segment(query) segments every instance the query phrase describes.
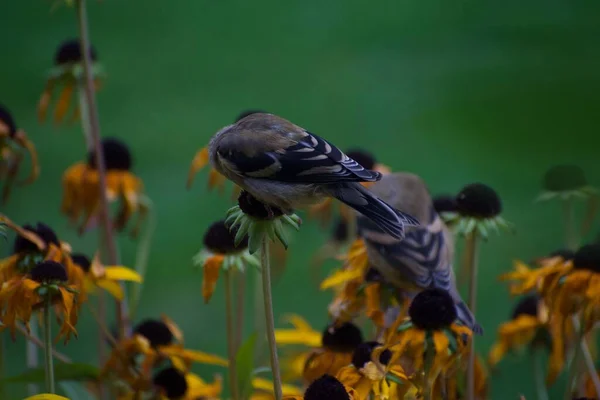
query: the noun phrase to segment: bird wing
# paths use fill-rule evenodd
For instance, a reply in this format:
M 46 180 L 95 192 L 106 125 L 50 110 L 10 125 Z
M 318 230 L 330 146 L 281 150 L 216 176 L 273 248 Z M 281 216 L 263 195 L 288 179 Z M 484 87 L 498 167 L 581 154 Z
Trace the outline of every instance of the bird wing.
M 251 148 L 247 151 L 241 151 L 232 146 L 228 148 L 224 142 L 218 149 L 219 155 L 231 165 L 239 175 L 250 178 L 275 180 L 292 183 L 315 183 L 322 184 L 343 182 L 353 182 L 376 181 L 381 178 L 381 174 L 364 168 L 333 145 L 316 135 L 304 131 L 300 134 L 295 133 L 294 138 L 283 141 L 278 139 L 271 142 L 275 144 L 272 148 L 259 151 Z M 281 142 L 287 145 L 280 146 Z

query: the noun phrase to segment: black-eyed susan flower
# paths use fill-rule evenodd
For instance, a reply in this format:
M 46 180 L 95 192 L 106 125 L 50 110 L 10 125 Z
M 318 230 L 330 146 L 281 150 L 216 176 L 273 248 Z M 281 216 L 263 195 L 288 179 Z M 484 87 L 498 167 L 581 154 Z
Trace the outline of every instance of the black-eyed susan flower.
M 136 237 L 152 203 L 143 193 L 143 185 L 142 180 L 131 172 L 132 166 L 132 157 L 128 146 L 119 139 L 111 138 L 106 138 L 102 141 L 106 170 L 106 195 L 110 202 L 120 201 L 120 207 L 118 213 L 113 222 L 115 229 L 121 232 L 136 211 L 139 215 L 138 220 L 130 232 Z M 81 220 L 78 232 L 83 233 L 95 223 L 98 215 L 101 199 L 98 173 L 96 169 L 95 152 L 89 152 L 87 162 L 79 162 L 68 168 L 63 175 L 63 196 L 61 210 L 74 224 Z
M 36 149 L 34 145 L 29 139 L 24 130 L 18 129 L 13 117 L 7 108 L 0 104 L 0 180 L 5 181 L 2 193 L 2 202 L 6 202 L 10 195 L 12 187 L 22 165 L 23 159 L 25 153 L 29 155 L 31 162 L 31 168 L 28 176 L 17 184 L 31 184 L 39 177 L 39 167 Z M 23 154 L 22 150 L 26 151 Z
M 81 253 L 75 253 L 71 255 L 74 265 L 83 271 L 85 288 L 86 293 L 92 293 L 98 288 L 105 290 L 118 300 L 121 301 L 124 297 L 123 289 L 120 283 L 125 281 L 141 283 L 143 278 L 136 272 L 124 266 L 104 266 L 101 262 L 97 253 L 92 261 L 85 255 Z
M 564 200 L 574 198 L 585 198 L 597 193 L 597 189 L 590 185 L 583 170 L 578 165 L 556 165 L 549 168 L 545 173 L 542 180 L 542 192 L 536 200 L 541 201 L 557 198 Z
M 173 366 L 185 373 L 189 371 L 191 364 L 195 362 L 221 366 L 227 366 L 227 360 L 218 356 L 199 351 L 184 348 L 183 341 L 183 334 L 173 321 L 164 316 L 159 320 L 145 320 L 136 326 L 131 337 L 123 339 L 116 345 L 101 372 L 102 377 L 115 379 L 124 383 L 135 390 L 144 390 L 152 374 L 152 370 L 164 361 L 169 360 Z
M 259 267 L 260 265 L 257 259 L 248 252 L 248 240 L 247 236 L 239 238 L 237 229 L 230 230 L 225 223 L 225 221 L 219 221 L 212 224 L 205 233 L 203 241 L 204 246 L 200 252 L 194 257 L 194 264 L 203 269 L 202 293 L 205 303 L 209 302 L 214 292 L 220 271 L 232 269 L 240 272 L 244 272 L 247 266 Z M 239 241 L 235 242 L 237 236 Z
M 403 399 L 406 394 L 413 388 L 401 365 L 397 364 L 397 356 L 386 346 L 377 342 L 365 342 L 356 349 L 352 358 L 352 364 L 341 369 L 336 376 L 339 381 L 347 387 L 352 388 L 352 399 L 357 400 L 364 400 L 372 398 L 395 400 Z
M 450 293 L 440 289 L 426 289 L 415 296 L 408 309 L 408 318 L 398 318 L 387 334 L 387 342 L 393 344 L 389 347 L 393 352 L 409 358 L 412 362 L 411 369 L 420 372 L 416 379 L 423 390 L 431 390 L 440 374 L 449 371 L 462 357 L 468 353 L 472 333 L 471 329 L 461 324 L 457 316 L 456 307 Z
M 295 329 L 280 329 L 275 331 L 276 340 L 279 346 L 290 346 L 299 345 L 309 347 L 309 350 L 294 353 L 284 365 L 284 380 L 295 380 L 302 378 L 306 383 L 310 383 L 324 374 L 335 375 L 343 367 L 350 364 L 354 351 L 363 341 L 362 333 L 358 327 L 352 323 L 348 322 L 338 325 L 333 324 L 329 326 L 321 333 L 316 331 L 302 318 L 296 315 L 290 315 L 287 319 L 293 325 Z
M 354 389 L 346 386 L 333 376 L 329 375 L 323 375 L 311 383 L 307 388 L 303 396 L 285 396 L 283 400 L 355 400 L 354 393 L 355 393 Z
M 2 325 L 1 329 L 9 328 L 14 339 L 17 323 L 22 322 L 28 330 L 32 313 L 45 307 L 53 306 L 62 320 L 60 331 L 56 339 L 64 338 L 66 343 L 72 334 L 77 335 L 75 327 L 78 317 L 78 310 L 80 305 L 77 301 L 75 288 L 68 285 L 68 279 L 65 267 L 60 263 L 53 261 L 41 261 L 33 266 L 28 273 L 22 276 L 16 276 L 2 284 L 0 291 L 1 319 Z
M 42 122 L 46 121 L 47 112 L 52 100 L 54 93 L 57 92 L 57 97 L 53 117 L 56 124 L 62 123 L 69 110 L 72 108 L 73 99 L 73 95 L 80 90 L 79 86 L 83 79 L 82 53 L 79 40 L 75 39 L 63 41 L 56 51 L 54 59 L 54 66 L 49 72 L 45 86 L 38 103 L 38 119 Z M 100 88 L 103 78 L 102 66 L 97 61 L 97 53 L 93 46 L 90 47 L 90 55 L 93 62 L 92 69 L 95 90 Z M 72 114 L 71 121 L 75 121 L 79 119 L 81 110 L 78 106 L 75 106 Z

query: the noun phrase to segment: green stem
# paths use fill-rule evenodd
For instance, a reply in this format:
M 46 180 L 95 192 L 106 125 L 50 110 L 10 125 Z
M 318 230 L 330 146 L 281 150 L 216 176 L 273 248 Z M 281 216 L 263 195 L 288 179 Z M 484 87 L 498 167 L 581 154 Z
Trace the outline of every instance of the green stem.
M 79 103 L 80 117 L 81 125 L 84 136 L 87 151 L 90 152 L 94 150 L 93 140 L 92 139 L 89 118 L 89 114 L 88 107 L 85 95 L 85 83 L 80 80 L 77 88 Z
M 51 312 L 51 305 L 49 296 L 47 296 L 44 307 L 43 311 L 44 323 L 44 345 L 45 367 L 46 385 L 46 389 L 47 393 L 55 394 L 54 372 L 53 365 L 52 345 L 51 332 Z
M 581 350 L 582 355 L 585 366 L 595 389 L 597 398 L 600 398 L 600 380 L 596 371 L 595 364 L 587 343 L 586 341 L 584 332 L 582 330 L 581 335 L 581 339 L 578 344 L 578 346 Z M 578 331 L 580 328 L 580 324 L 577 316 L 572 316 L 572 320 L 574 328 Z
M 6 335 L 1 335 L 0 338 L 0 399 L 6 398 L 5 397 L 4 388 L 5 368 L 5 339 Z
M 237 316 L 236 327 L 235 344 L 236 354 L 241 345 L 243 337 L 244 317 L 245 290 L 245 272 L 237 271 L 235 276 L 238 284 L 236 296 L 236 318 Z
M 146 222 L 146 227 L 143 232 L 142 236 L 139 241 L 136 253 L 135 270 L 143 279 L 141 283 L 133 283 L 131 287 L 131 296 L 129 300 L 129 315 L 131 319 L 133 319 L 137 310 L 140 300 L 149 261 L 149 257 L 152 243 L 152 239 L 156 226 L 156 216 L 152 201 L 146 196 L 142 196 L 140 200 L 148 210 L 148 219 Z
M 578 380 L 578 367 L 581 361 L 581 357 L 583 356 L 582 347 L 580 344 L 584 337 L 583 330 L 579 329 L 579 322 L 577 321 L 575 327 L 577 334 L 575 350 L 569 368 L 569 373 L 567 381 L 567 385 L 564 396 L 565 400 L 572 400 L 573 390 L 576 388 Z
M 478 250 L 477 235 L 475 231 L 473 231 L 467 236 L 465 252 L 466 254 L 466 263 L 470 275 L 469 280 L 468 305 L 473 315 L 476 316 L 477 288 L 478 262 Z M 475 400 L 475 362 L 476 358 L 475 345 L 475 337 L 471 336 L 467 373 L 467 400 Z
M 264 302 L 264 309 L 266 325 L 266 331 L 269 348 L 271 366 L 273 378 L 275 400 L 281 400 L 283 396 L 282 391 L 282 386 L 280 372 L 275 335 L 273 309 L 270 276 L 269 244 L 267 237 L 263 237 L 261 245 L 262 286 Z
M 543 357 L 543 353 L 542 349 L 537 346 L 533 349 L 534 376 L 536 387 L 537 400 L 549 400 L 545 380 L 545 369 Z
M 572 250 L 576 250 L 578 246 L 578 242 L 577 231 L 575 226 L 574 203 L 572 198 L 568 198 L 563 200 L 563 213 L 565 228 L 565 244 L 568 249 Z
M 430 379 L 431 369 L 435 355 L 435 350 L 431 352 L 431 348 L 429 348 L 425 351 L 424 358 L 425 356 L 424 363 L 424 379 L 423 392 L 424 390 L 423 396 L 424 400 L 432 400 L 432 380 Z M 432 340 L 428 340 L 428 347 L 432 342 Z
M 255 350 L 255 365 L 259 366 L 263 365 L 264 347 L 264 339 L 266 335 L 265 330 L 265 318 L 264 307 L 263 280 L 261 271 L 256 270 L 254 288 L 254 330 L 257 336 L 261 340 L 257 340 Z
M 26 353 L 27 367 L 30 369 L 36 369 L 39 365 L 39 359 L 38 357 L 39 353 L 37 348 L 31 341 L 27 341 L 26 348 Z M 30 321 L 30 329 L 31 335 L 35 336 L 39 336 L 39 327 L 37 315 L 37 312 Z M 39 385 L 31 383 L 27 385 L 27 390 L 29 397 L 39 393 Z
M 233 292 L 232 288 L 233 284 L 232 279 L 232 272 L 230 268 L 224 272 L 225 286 L 226 316 L 226 326 L 227 342 L 229 365 L 229 376 L 230 392 L 233 400 L 239 400 L 239 393 L 237 383 L 238 383 L 236 369 L 236 356 L 235 335 L 233 308 L 232 304 L 233 302 Z

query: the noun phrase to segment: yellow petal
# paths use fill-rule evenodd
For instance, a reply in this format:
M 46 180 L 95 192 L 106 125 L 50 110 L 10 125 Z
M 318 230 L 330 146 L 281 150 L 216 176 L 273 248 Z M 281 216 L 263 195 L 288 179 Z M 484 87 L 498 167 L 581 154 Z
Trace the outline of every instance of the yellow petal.
M 316 332 L 309 332 L 294 330 L 280 330 L 275 330 L 276 343 L 284 345 L 293 345 L 297 344 L 304 345 L 311 347 L 320 347 L 322 337 L 320 333 Z
M 116 299 L 120 301 L 123 300 L 124 296 L 123 289 L 119 283 L 111 280 L 103 279 L 99 279 L 95 281 L 95 285 L 105 290 L 109 293 Z
M 188 360 L 200 363 L 221 366 L 227 366 L 229 361 L 219 356 L 194 350 L 182 349 L 178 346 L 165 346 L 160 348 L 160 352 L 166 355 L 171 356 L 177 356 L 182 358 Z
M 24 400 L 70 400 L 69 398 L 61 396 L 54 394 L 48 394 L 44 393 L 46 394 L 39 394 L 25 398 Z
M 309 323 L 301 316 L 297 314 L 286 314 L 283 318 L 284 321 L 289 323 L 293 325 L 297 330 L 309 331 L 313 331 L 313 330 Z
M 260 378 L 253 378 L 252 383 L 254 389 L 261 390 L 271 393 L 273 393 L 273 382 L 266 379 Z M 282 384 L 282 391 L 285 396 L 300 396 L 304 393 L 301 389 L 295 386 L 287 384 Z
M 319 289 L 323 290 L 357 279 L 361 278 L 363 274 L 362 270 L 352 268 L 354 269 L 339 270 L 334 273 L 324 280 L 322 282 Z
M 196 154 L 192 162 L 189 170 L 188 175 L 186 186 L 189 189 L 191 186 L 194 177 L 197 172 L 208 164 L 209 158 L 208 148 L 204 147 L 199 151 Z
M 118 281 L 118 280 L 123 281 L 131 281 L 141 283 L 143 279 L 140 274 L 133 270 L 129 268 L 122 266 L 105 266 L 105 278 L 109 280 Z
M 172 320 L 166 315 L 165 314 L 161 314 L 160 318 L 163 323 L 167 326 L 175 338 L 178 342 L 183 342 L 184 337 L 183 333 L 176 323 Z

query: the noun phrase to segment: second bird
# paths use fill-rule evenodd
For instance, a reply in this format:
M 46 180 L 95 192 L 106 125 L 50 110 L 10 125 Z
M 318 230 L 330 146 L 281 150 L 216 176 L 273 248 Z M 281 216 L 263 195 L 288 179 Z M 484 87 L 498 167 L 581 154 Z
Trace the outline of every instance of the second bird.
M 209 145 L 210 160 L 215 169 L 268 206 L 279 208 L 285 213 L 292 213 L 294 209 L 301 208 L 317 203 L 326 197 L 335 197 L 371 220 L 385 232 L 396 239 L 404 237 L 405 226 L 416 226 L 420 223 L 413 216 L 397 210 L 375 196 L 359 183 L 381 180 L 381 174 L 364 168 L 329 142 L 282 118 L 271 114 L 254 113 L 233 124 L 225 127 L 215 134 Z

